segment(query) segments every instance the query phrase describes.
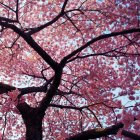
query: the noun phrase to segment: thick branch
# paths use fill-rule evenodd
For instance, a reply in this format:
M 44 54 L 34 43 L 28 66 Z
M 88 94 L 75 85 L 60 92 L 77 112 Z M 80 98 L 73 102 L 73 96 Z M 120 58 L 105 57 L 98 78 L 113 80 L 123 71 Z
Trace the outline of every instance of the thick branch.
M 0 17 L 0 21 L 5 22 L 13 23 L 18 21 L 16 20 L 10 19 L 5 17 Z
M 37 44 L 31 36 L 26 33 L 25 33 L 15 26 L 14 25 L 3 22 L 0 21 L 0 25 L 4 27 L 9 28 L 11 29 L 19 35 L 33 48 L 45 61 L 45 62 L 49 64 L 53 70 L 57 70 L 58 63 L 53 60 L 41 47 Z
M 122 131 L 122 135 L 125 135 L 123 136 L 128 137 L 135 140 L 140 140 L 140 136 L 131 132 L 124 130 Z
M 49 80 L 44 84 L 42 86 L 36 87 L 35 86 L 31 87 L 19 88 L 17 88 L 20 92 L 20 94 L 18 95 L 18 99 L 19 98 L 24 95 L 27 94 L 37 92 L 47 92 L 48 88 L 47 90 L 47 86 L 49 85 L 50 81 L 52 81 L 52 79 Z M 16 87 L 6 84 L 5 84 L 1 82 L 0 83 L 0 94 L 7 93 L 13 90 L 17 90 L 16 89 Z M 70 92 L 65 92 L 58 90 L 56 91 L 56 95 L 67 95 L 71 94 L 80 95 L 77 93 L 72 93 L 74 92 L 68 93 Z
M 16 88 L 7 84 L 5 84 L 1 82 L 0 83 L 0 94 L 7 93 L 10 91 L 17 89 Z
M 135 28 L 131 29 L 125 30 L 118 32 L 113 32 L 109 34 L 104 34 L 92 39 L 86 43 L 86 44 L 75 50 L 68 55 L 63 58 L 61 62 L 62 63 L 67 63 L 68 60 L 83 50 L 92 44 L 100 40 L 105 39 L 111 37 L 113 37 L 121 35 L 133 33 L 140 32 L 140 28 Z
M 46 90 L 46 86 L 44 85 L 45 86 L 35 87 L 31 87 L 21 88 L 17 88 L 21 93 L 20 93 L 18 97 L 20 98 L 22 95 L 35 92 L 45 92 Z M 0 83 L 0 94 L 7 93 L 13 90 L 16 90 L 16 88 L 16 87 L 8 85 L 9 84 Z
M 38 87 L 31 87 L 23 88 L 19 88 L 19 92 L 20 91 L 22 92 L 18 95 L 18 99 L 19 98 L 23 95 L 35 92 L 45 92 L 46 91 L 46 87 L 45 86 L 42 86 Z
M 40 104 L 39 109 L 41 112 L 45 112 L 47 108 L 52 100 L 53 96 L 56 95 L 58 87 L 59 87 L 61 81 L 62 71 L 63 68 L 60 64 L 59 67 L 57 71 L 56 70 L 55 75 L 52 83 L 49 89 L 48 90 L 47 94 L 43 99 Z
M 105 137 L 111 135 L 116 135 L 119 130 L 119 129 L 123 128 L 124 125 L 121 123 L 119 123 L 110 127 L 104 128 L 99 128 L 85 131 L 70 137 L 65 140 L 81 140 L 81 139 L 83 140 L 94 139 L 102 137 Z M 124 130 L 123 129 L 121 134 L 125 136 L 126 137 L 128 137 L 135 140 L 140 140 L 140 136 L 131 132 Z
M 110 127 L 104 128 L 99 128 L 85 131 L 70 137 L 70 138 L 65 139 L 68 140 L 81 140 L 82 139 L 83 140 L 94 139 L 110 135 L 114 134 L 118 134 L 117 133 L 120 128 L 123 128 L 123 124 L 121 123 L 119 123 Z

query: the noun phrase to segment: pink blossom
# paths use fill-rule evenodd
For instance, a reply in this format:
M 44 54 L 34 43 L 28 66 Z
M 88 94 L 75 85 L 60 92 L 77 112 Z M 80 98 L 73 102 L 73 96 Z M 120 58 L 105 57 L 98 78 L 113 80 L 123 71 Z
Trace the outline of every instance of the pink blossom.
M 124 127 L 127 128 L 133 123 L 134 119 L 134 117 L 131 112 L 123 112 L 122 121 L 124 123 Z

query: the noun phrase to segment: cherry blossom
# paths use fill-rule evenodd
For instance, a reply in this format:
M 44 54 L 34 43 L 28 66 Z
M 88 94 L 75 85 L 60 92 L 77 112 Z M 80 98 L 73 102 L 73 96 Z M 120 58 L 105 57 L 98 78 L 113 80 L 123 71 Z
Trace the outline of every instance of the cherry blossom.
M 130 138 L 135 139 L 140 139 L 140 131 L 139 127 L 140 109 L 139 93 L 140 89 L 140 28 L 140 0 L 73 0 L 16 0 L 2 0 L 0 3 L 0 139 L 36 140 L 55 139 L 55 140 L 92 139 L 120 139 Z

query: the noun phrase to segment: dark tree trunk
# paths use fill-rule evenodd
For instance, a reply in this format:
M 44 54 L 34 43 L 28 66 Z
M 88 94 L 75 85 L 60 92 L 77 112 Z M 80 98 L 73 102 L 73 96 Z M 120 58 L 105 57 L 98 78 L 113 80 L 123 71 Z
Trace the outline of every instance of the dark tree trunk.
M 24 120 L 26 128 L 26 140 L 42 140 L 42 118 L 38 116 L 28 116 L 30 117 L 26 119 L 28 120 Z
M 37 109 L 39 108 L 33 108 L 28 105 L 29 104 L 23 103 L 21 105 L 20 103 L 17 107 L 20 112 L 22 115 L 22 117 L 26 127 L 26 140 L 42 140 L 42 122 L 44 115 L 45 114 L 41 112 Z

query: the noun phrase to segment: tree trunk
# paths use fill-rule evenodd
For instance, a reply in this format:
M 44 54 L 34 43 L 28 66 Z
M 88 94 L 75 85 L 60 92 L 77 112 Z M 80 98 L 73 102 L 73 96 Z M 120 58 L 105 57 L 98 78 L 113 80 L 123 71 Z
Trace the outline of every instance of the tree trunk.
M 26 128 L 26 140 L 42 140 L 42 121 L 41 117 L 37 116 L 28 116 L 30 117 L 26 120 L 24 120 Z
M 42 113 L 42 112 L 37 109 L 39 108 L 34 108 L 30 107 L 27 103 L 19 103 L 17 107 L 20 112 L 22 115 L 22 117 L 26 127 L 26 140 L 42 140 L 42 123 L 44 115 L 44 113 Z

